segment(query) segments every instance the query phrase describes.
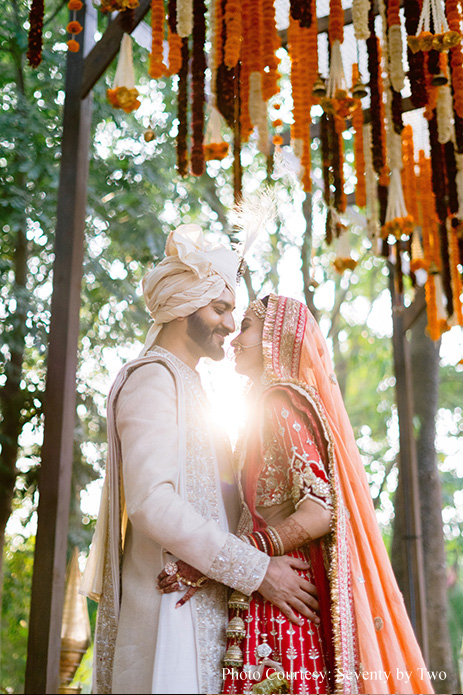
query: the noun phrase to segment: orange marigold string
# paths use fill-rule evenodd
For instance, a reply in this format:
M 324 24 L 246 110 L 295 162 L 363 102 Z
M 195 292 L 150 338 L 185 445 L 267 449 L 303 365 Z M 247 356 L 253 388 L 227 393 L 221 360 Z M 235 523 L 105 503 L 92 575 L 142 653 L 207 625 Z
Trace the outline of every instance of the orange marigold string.
M 241 0 L 226 0 L 224 17 L 225 23 L 225 33 L 224 62 L 227 67 L 232 68 L 237 65 L 240 55 L 242 36 L 242 5 Z M 217 2 L 221 5 L 221 0 Z
M 337 40 L 341 43 L 343 42 L 344 34 L 343 35 L 344 27 L 344 12 L 341 0 L 330 0 L 329 21 L 329 27 L 328 32 L 330 45 Z M 313 15 L 314 18 L 316 15 Z
M 463 118 L 463 51 L 461 43 L 450 49 L 450 59 L 452 80 L 454 107 L 455 111 L 460 118 Z M 450 31 L 456 31 L 461 32 L 462 21 L 462 17 L 458 0 L 446 0 L 446 15 Z
M 415 222 L 418 222 L 418 208 L 414 154 L 413 131 L 411 125 L 406 125 L 402 132 L 402 159 L 403 163 L 402 176 L 402 184 L 406 208 Z
M 400 25 L 400 0 L 388 0 L 387 5 L 387 23 L 389 27 L 395 25 Z
M 263 32 L 262 31 L 263 51 L 263 67 L 269 70 L 263 72 L 262 85 L 262 92 L 264 101 L 268 101 L 270 98 L 278 93 L 278 80 L 280 76 L 278 72 L 278 66 L 279 62 L 277 57 L 276 52 L 281 45 L 281 41 L 278 35 L 275 18 L 275 9 L 273 0 L 262 0 Z
M 354 150 L 355 164 L 357 183 L 355 193 L 355 198 L 356 204 L 360 207 L 364 207 L 366 203 L 365 159 L 364 154 L 364 148 L 363 129 L 364 123 L 363 112 L 360 99 L 357 99 L 357 105 L 352 114 L 352 124 L 354 131 Z M 355 85 L 359 78 L 359 73 L 358 66 L 355 62 L 352 67 L 352 84 Z
M 167 68 L 163 61 L 164 22 L 165 14 L 164 4 L 163 0 L 151 0 L 152 43 L 148 71 L 149 76 L 155 79 L 164 76 L 167 72 Z
M 250 118 L 249 111 L 249 95 L 250 83 L 249 79 L 251 71 L 251 45 L 248 39 L 252 33 L 253 29 L 253 0 L 242 0 L 242 13 L 243 41 L 241 49 L 240 88 L 240 118 L 241 142 L 247 142 L 253 129 L 253 125 Z

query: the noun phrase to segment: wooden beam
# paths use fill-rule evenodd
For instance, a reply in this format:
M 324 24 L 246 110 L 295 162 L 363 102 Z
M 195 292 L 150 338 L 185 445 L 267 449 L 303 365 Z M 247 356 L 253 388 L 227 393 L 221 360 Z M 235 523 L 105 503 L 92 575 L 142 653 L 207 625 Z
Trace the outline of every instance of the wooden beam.
M 409 344 L 406 334 L 405 314 L 401 296 L 397 295 L 394 285 L 395 268 L 389 263 L 390 285 L 392 303 L 394 372 L 396 381 L 396 399 L 399 423 L 399 473 L 402 479 L 403 489 L 405 532 L 402 541 L 405 545 L 404 556 L 406 560 L 408 582 L 404 598 L 408 613 L 418 641 L 421 647 L 425 663 L 428 658 L 428 642 L 425 595 L 424 563 L 423 558 L 421 520 L 416 444 L 413 429 L 413 393 Z M 417 306 L 421 306 L 421 294 L 418 293 L 419 300 Z
M 118 53 L 123 34 L 127 31 L 127 18 L 122 11 L 118 15 L 115 20 L 111 22 L 101 38 L 94 46 L 86 58 L 83 70 L 83 75 L 81 93 L 82 100 L 86 97 L 99 79 L 104 73 Z M 143 20 L 150 8 L 151 4 L 151 0 L 140 0 L 140 4 L 133 12 L 133 20 L 131 24 L 131 32 Z
M 65 584 L 66 559 L 75 419 L 75 381 L 79 327 L 80 296 L 82 271 L 92 104 L 91 96 L 81 101 L 81 85 L 84 61 L 83 44 L 92 37 L 96 26 L 96 10 L 88 3 L 89 7 L 78 12 L 77 18 L 85 29 L 79 36 L 81 48 L 78 53 L 67 53 L 66 94 L 63 121 L 62 152 L 58 198 L 50 330 L 45 408 L 44 438 L 39 476 L 38 526 L 35 551 L 30 614 L 25 689 L 25 693 L 58 693 L 62 618 Z

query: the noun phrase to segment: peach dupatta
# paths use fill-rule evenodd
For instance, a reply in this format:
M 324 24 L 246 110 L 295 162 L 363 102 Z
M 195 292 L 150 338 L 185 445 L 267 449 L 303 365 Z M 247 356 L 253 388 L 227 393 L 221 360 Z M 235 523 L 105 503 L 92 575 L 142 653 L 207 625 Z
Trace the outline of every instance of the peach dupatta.
M 270 294 L 263 331 L 264 378 L 269 383 L 284 383 L 305 395 L 318 414 L 327 438 L 330 472 L 335 503 L 331 553 L 330 581 L 333 607 L 332 614 L 338 691 L 346 693 L 357 680 L 359 689 L 372 695 L 378 693 L 434 693 L 433 689 L 380 533 L 364 469 L 332 365 L 326 342 L 315 320 L 305 305 L 296 300 Z M 355 666 L 355 641 L 358 646 L 359 663 Z M 352 638 L 352 630 L 356 630 L 356 640 Z

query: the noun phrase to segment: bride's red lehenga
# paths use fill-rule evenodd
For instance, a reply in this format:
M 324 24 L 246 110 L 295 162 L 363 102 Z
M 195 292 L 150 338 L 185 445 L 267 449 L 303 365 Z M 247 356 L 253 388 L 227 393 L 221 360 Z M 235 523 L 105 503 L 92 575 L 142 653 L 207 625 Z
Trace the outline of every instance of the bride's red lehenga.
M 246 454 L 241 476 L 244 500 L 252 516 L 252 531 L 260 531 L 286 519 L 303 500 L 310 499 L 331 510 L 331 495 L 326 463 L 326 447 L 320 427 L 306 400 L 289 387 L 275 386 L 267 390 L 259 404 L 260 422 L 253 421 L 246 444 Z M 321 621 L 319 625 L 307 620 L 300 626 L 291 623 L 283 613 L 257 593 L 252 596 L 249 607 L 241 616 L 244 621 L 246 634 L 239 643 L 243 656 L 243 665 L 227 675 L 224 684 L 224 693 L 249 692 L 252 686 L 272 673 L 280 673 L 273 683 L 278 687 L 286 680 L 292 693 L 333 693 L 334 662 L 333 639 L 331 631 L 331 604 L 328 578 L 329 562 L 323 540 L 318 540 L 288 554 L 308 562 L 310 568 L 301 574 L 317 587 Z M 263 664 L 261 677 L 257 676 L 256 670 L 265 656 L 270 660 Z M 237 640 L 231 638 L 227 646 L 236 646 Z
M 248 598 L 233 592 L 229 602 L 230 610 L 225 668 L 224 693 L 261 692 L 374 694 L 393 693 L 432 693 L 433 689 L 380 533 L 364 469 L 323 335 L 307 307 L 296 300 L 270 294 L 265 312 L 262 340 L 264 371 L 261 387 L 255 387 L 252 414 L 237 457 L 244 504 L 237 534 L 276 555 L 281 554 L 277 534 L 272 543 L 271 530 L 291 515 L 302 500 L 309 499 L 331 510 L 330 532 L 291 553 L 308 560 L 311 566 L 305 576 L 317 586 L 320 608 L 320 627 L 305 619 L 300 629 L 256 592 Z M 226 669 L 235 664 L 234 679 Z

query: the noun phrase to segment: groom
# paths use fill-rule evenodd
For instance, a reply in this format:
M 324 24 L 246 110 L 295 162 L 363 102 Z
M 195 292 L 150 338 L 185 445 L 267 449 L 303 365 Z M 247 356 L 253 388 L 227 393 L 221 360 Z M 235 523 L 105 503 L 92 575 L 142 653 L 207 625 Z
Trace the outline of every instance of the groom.
M 234 330 L 235 285 L 239 260 L 236 253 L 222 246 L 205 243 L 200 227 L 186 224 L 168 235 L 165 258 L 143 279 L 144 296 L 153 321 L 141 356 L 122 369 L 112 388 L 108 403 L 108 457 L 103 501 L 83 587 L 87 594 L 100 600 L 95 644 L 95 693 L 189 693 L 220 692 L 227 614 L 227 587 L 232 587 L 248 595 L 258 590 L 294 621 L 299 621 L 294 611 L 312 619 L 317 605 L 311 594 L 315 588 L 292 570 L 306 568 L 305 563 L 294 558 L 270 558 L 233 535 L 239 515 L 239 505 L 227 443 L 214 437 L 207 414 L 207 405 L 195 367 L 202 356 L 222 360 L 224 339 Z M 183 605 L 178 592 L 162 594 L 157 590 L 156 578 L 162 570 L 173 575 L 179 585 L 196 591 L 192 599 Z

